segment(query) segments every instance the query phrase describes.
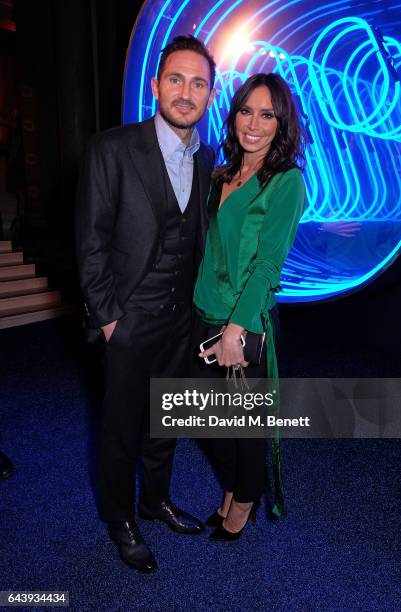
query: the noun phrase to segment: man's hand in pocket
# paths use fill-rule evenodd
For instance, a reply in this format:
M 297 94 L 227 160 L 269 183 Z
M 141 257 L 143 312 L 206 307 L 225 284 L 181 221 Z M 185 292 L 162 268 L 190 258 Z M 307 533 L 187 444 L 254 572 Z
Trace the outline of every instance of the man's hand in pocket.
M 117 323 L 117 320 L 116 320 L 112 322 L 102 327 L 102 329 L 106 340 L 108 343 L 113 333 Z

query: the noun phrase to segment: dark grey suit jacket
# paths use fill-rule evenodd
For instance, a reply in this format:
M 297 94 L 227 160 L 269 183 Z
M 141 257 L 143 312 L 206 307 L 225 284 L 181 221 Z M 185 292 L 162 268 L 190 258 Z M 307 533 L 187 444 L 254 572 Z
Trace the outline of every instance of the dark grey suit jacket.
M 163 161 L 153 119 L 112 129 L 92 137 L 82 165 L 76 207 L 76 231 L 77 257 L 89 328 L 97 328 L 125 315 L 125 303 L 152 265 L 163 238 L 166 202 L 165 183 L 162 166 Z M 194 172 L 198 172 L 200 195 L 200 222 L 196 249 L 198 262 L 202 256 L 207 228 L 207 200 L 211 173 L 214 162 L 214 153 L 211 147 L 202 144 L 194 157 Z

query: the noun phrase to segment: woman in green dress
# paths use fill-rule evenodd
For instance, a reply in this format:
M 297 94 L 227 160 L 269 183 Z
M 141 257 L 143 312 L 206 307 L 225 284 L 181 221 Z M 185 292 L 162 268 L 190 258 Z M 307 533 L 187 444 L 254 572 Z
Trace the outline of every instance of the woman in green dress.
M 200 267 L 194 293 L 194 303 L 198 318 L 195 328 L 194 347 L 207 337 L 210 326 L 226 326 L 221 340 L 198 356 L 202 358 L 215 354 L 221 373 L 228 367 L 246 366 L 240 336 L 249 332 L 266 333 L 266 342 L 261 364 L 247 366 L 247 377 L 277 376 L 274 340 L 274 322 L 275 294 L 279 289 L 280 272 L 293 241 L 305 204 L 305 189 L 301 171 L 302 153 L 299 121 L 289 88 L 279 75 L 262 73 L 250 77 L 234 95 L 226 122 L 226 135 L 222 145 L 226 163 L 215 171 L 209 198 L 210 223 L 203 262 Z M 220 439 L 211 441 L 217 469 L 225 488 L 224 504 L 205 522 L 216 529 L 209 537 L 220 540 L 238 539 L 249 517 L 254 515 L 264 488 L 266 453 L 266 438 L 251 439 Z M 285 513 L 280 472 L 279 440 L 273 441 L 273 457 L 275 492 L 274 514 L 279 516 Z M 216 370 L 203 368 L 203 360 L 198 362 L 199 376 L 216 375 Z

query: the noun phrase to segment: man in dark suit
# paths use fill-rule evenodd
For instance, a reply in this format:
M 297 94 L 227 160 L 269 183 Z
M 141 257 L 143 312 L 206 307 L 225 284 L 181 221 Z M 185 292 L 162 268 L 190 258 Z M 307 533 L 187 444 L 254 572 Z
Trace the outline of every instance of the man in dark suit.
M 135 470 L 138 453 L 142 463 L 142 483 L 139 511 L 142 518 L 163 520 L 174 531 L 185 534 L 199 533 L 203 528 L 202 523 L 170 502 L 169 489 L 175 440 L 149 438 L 149 378 L 154 377 L 172 377 L 185 376 L 188 361 L 192 289 L 198 263 L 202 255 L 207 224 L 206 201 L 214 158 L 213 149 L 201 143 L 195 125 L 213 101 L 214 91 L 215 64 L 204 45 L 191 36 L 179 36 L 163 50 L 157 78 L 152 79 L 152 92 L 159 102 L 159 111 L 151 120 L 112 129 L 93 137 L 82 167 L 77 202 L 77 255 L 89 326 L 102 329 L 106 343 L 105 364 L 105 395 L 102 407 L 99 446 L 99 505 L 101 518 L 108 523 L 109 533 L 125 563 L 142 571 L 157 569 L 156 561 L 139 531 L 134 518 Z

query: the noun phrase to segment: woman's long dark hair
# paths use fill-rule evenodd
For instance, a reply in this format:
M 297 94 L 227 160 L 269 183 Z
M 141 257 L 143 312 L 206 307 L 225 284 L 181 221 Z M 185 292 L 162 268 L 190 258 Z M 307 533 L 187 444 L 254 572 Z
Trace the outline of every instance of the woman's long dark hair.
M 235 126 L 236 115 L 246 103 L 253 90 L 261 86 L 266 86 L 270 92 L 274 113 L 278 122 L 276 134 L 267 153 L 263 164 L 257 173 L 260 185 L 264 187 L 274 174 L 296 167 L 303 169 L 304 156 L 303 151 L 303 138 L 297 113 L 290 90 L 286 82 L 279 75 L 273 74 L 259 73 L 248 78 L 235 94 L 232 100 L 228 116 L 225 122 L 225 137 L 219 147 L 223 152 L 226 163 L 215 171 L 215 179 L 218 186 L 225 182 L 229 183 L 242 167 L 243 157 L 243 150 L 237 138 Z

